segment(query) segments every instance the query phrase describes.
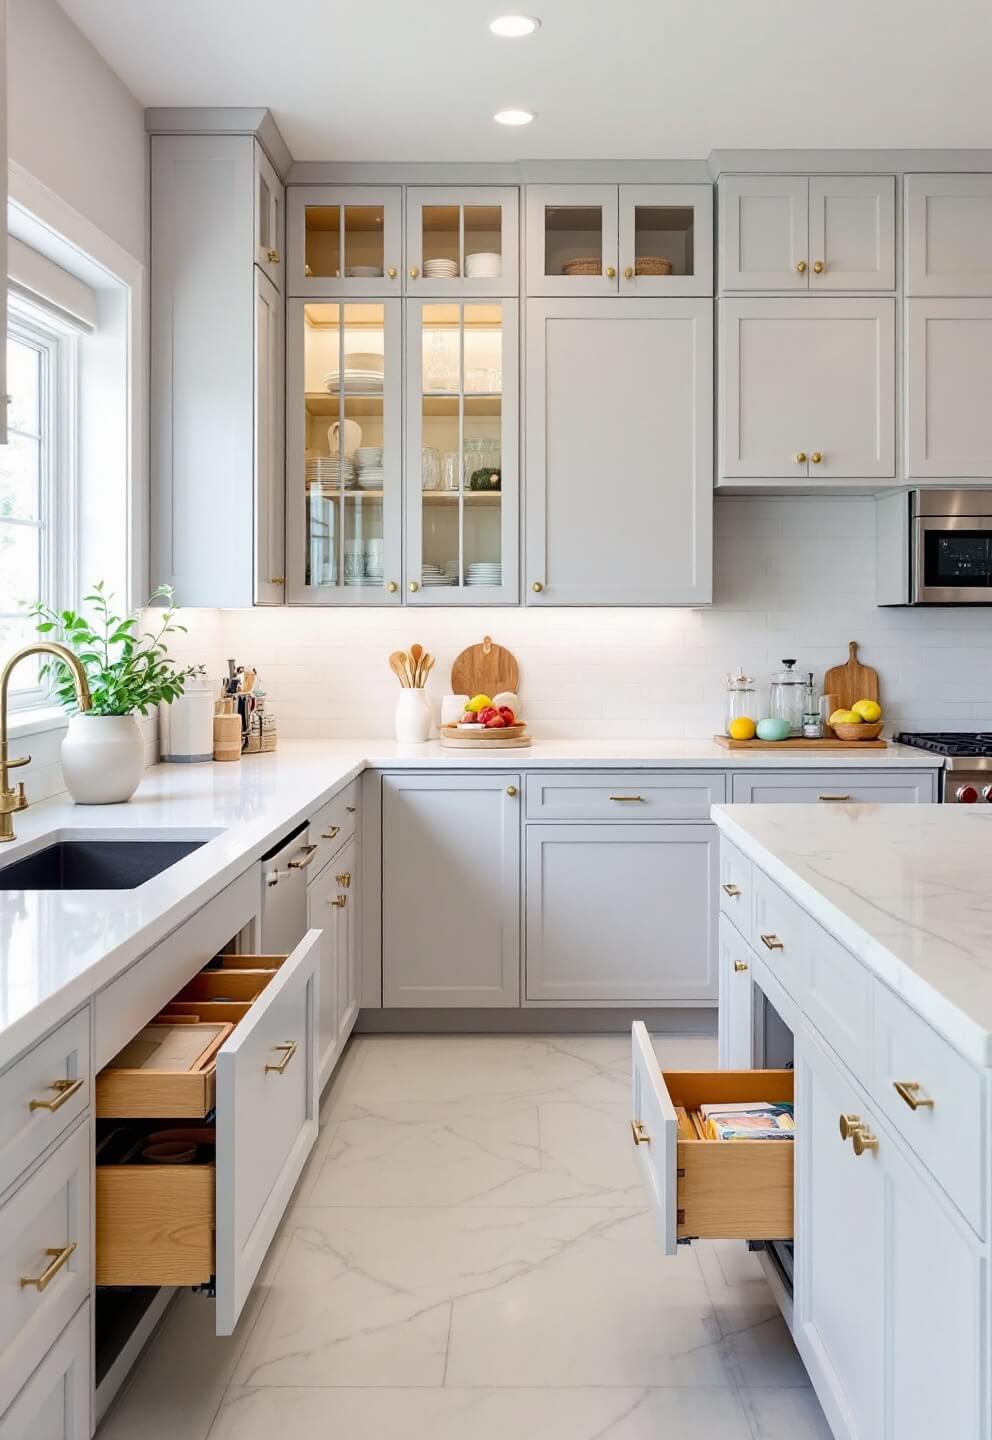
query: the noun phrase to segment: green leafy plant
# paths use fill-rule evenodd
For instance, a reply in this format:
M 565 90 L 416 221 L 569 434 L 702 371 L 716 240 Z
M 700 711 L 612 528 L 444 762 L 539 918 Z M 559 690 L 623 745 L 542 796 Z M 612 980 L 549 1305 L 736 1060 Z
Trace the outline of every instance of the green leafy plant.
M 164 637 L 187 630 L 175 621 L 174 591 L 168 586 L 159 586 L 153 593 L 149 603 L 159 600 L 166 602 L 157 632 L 138 632 L 139 616 L 122 617 L 112 612 L 113 596 L 100 581 L 82 602 L 92 607 L 92 618 L 72 610 L 55 611 L 39 601 L 27 608 L 27 614 L 37 620 L 37 633 L 65 645 L 77 655 L 86 673 L 92 697 L 91 715 L 118 716 L 139 712 L 143 715 L 162 701 L 170 703 L 183 693 L 186 678 L 198 673 L 201 667 L 176 668 L 168 653 Z M 65 663 L 53 658 L 42 667 L 42 674 L 52 674 L 55 694 L 60 704 L 72 713 L 78 708 L 71 673 Z

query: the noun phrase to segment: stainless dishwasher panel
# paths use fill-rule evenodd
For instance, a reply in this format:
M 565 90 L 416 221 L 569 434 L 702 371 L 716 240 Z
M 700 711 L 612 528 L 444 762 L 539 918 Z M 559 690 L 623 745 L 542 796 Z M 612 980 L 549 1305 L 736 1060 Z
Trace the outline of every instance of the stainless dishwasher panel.
M 260 951 L 266 954 L 290 954 L 307 932 L 307 870 L 316 857 L 319 848 L 309 840 L 309 826 L 305 823 L 278 847 L 263 857 L 261 863 L 262 886 Z

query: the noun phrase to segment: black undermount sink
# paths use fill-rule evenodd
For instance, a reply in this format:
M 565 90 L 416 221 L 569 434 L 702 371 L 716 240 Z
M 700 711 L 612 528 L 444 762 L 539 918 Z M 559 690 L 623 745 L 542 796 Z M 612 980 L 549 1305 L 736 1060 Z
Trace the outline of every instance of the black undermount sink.
M 0 856 L 0 890 L 124 890 L 136 888 L 204 845 L 206 840 L 151 841 L 147 840 L 74 840 L 58 842 L 4 866 Z

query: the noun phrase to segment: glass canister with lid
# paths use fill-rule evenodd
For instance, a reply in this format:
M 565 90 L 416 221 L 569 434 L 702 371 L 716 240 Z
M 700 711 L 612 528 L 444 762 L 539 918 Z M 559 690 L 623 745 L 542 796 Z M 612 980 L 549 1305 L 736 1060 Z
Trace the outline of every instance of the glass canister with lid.
M 746 718 L 755 722 L 758 719 L 753 678 L 745 675 L 741 666 L 736 675 L 726 674 L 725 732 L 729 735 L 731 723 L 737 719 Z
M 769 717 L 782 719 L 788 723 L 790 736 L 802 736 L 806 682 L 804 677 L 795 671 L 796 659 L 783 659 L 781 663 L 784 668 L 771 679 L 769 701 Z

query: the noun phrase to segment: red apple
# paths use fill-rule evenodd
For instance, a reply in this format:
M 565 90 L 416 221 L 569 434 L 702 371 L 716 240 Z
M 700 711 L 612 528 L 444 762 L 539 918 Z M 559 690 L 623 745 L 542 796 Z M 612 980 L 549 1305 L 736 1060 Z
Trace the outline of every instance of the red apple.
M 494 706 L 486 706 L 481 709 L 478 714 L 479 721 L 484 725 L 488 723 L 491 718 L 498 715 L 499 711 Z
M 490 718 L 484 722 L 486 728 L 505 728 L 506 722 L 499 713 L 493 710 Z
M 515 718 L 514 713 L 510 707 L 502 706 L 499 709 L 499 713 L 507 726 L 512 726 L 515 722 Z
M 465 711 L 460 718 L 458 724 L 479 724 L 479 717 L 475 712 L 469 711 Z

